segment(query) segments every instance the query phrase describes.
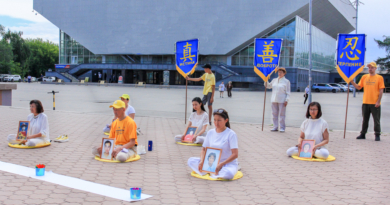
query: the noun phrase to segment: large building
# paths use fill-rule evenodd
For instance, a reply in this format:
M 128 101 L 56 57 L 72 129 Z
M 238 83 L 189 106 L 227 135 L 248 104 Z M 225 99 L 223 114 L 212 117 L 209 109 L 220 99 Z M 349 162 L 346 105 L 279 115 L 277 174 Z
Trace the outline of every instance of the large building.
M 309 0 L 247 0 L 243 1 L 231 0 L 141 0 L 34 0 L 34 9 L 60 29 L 59 34 L 60 49 L 59 64 L 51 74 L 68 81 L 89 77 L 95 83 L 98 79 L 98 73 L 103 73 L 102 78 L 108 81 L 117 81 L 119 76 L 123 76 L 123 83 L 136 83 L 141 81 L 150 84 L 162 84 L 179 85 L 186 82 L 175 69 L 174 45 L 176 41 L 199 38 L 199 64 L 209 63 L 216 74 L 217 83 L 232 81 L 235 87 L 254 88 L 262 88 L 263 82 L 253 71 L 254 38 L 284 38 L 280 66 L 288 68 L 287 78 L 291 80 L 292 90 L 308 85 L 309 22 Z M 313 83 L 329 82 L 330 70 L 334 69 L 337 33 L 349 33 L 355 29 L 355 8 L 344 1 L 336 0 L 313 0 L 312 18 L 313 26 L 312 32 L 313 44 Z M 204 72 L 200 66 L 196 68 L 195 76 L 199 76 Z

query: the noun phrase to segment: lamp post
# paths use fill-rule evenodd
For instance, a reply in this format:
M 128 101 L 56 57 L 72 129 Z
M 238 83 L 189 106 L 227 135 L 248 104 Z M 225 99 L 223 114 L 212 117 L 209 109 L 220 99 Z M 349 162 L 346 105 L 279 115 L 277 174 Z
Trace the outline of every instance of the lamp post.
M 355 32 L 357 35 L 358 27 L 358 9 L 359 3 L 363 3 L 358 0 L 357 0 L 354 2 L 356 5 L 356 17 L 354 17 L 356 20 L 356 25 Z M 356 97 L 356 89 L 354 86 L 353 91 L 353 97 Z M 354 80 L 355 82 L 356 80 L 356 76 Z M 348 88 L 349 90 L 349 87 Z
M 312 86 L 312 78 L 311 74 L 312 66 L 312 0 L 309 0 L 309 90 L 310 88 L 308 103 L 309 101 L 309 105 L 312 101 L 312 94 L 311 90 Z

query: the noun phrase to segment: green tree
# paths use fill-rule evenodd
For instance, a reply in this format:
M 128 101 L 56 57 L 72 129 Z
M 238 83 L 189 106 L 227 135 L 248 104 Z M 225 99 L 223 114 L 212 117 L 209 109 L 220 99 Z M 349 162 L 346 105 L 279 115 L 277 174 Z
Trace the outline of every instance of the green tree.
M 13 56 L 13 60 L 14 62 L 18 62 L 20 64 L 21 72 L 22 73 L 17 73 L 23 76 L 27 74 L 28 70 L 28 66 L 27 61 L 30 55 L 30 50 L 24 39 L 22 38 L 23 32 L 19 31 L 20 32 L 13 32 L 9 30 L 2 35 L 3 39 L 3 41 L 7 41 L 12 47 Z M 17 74 L 15 73 L 13 73 L 13 74 Z
M 0 73 L 3 74 L 21 74 L 21 70 L 20 65 L 19 63 L 14 62 L 13 49 L 6 39 L 2 38 L 0 41 Z M 5 29 L 4 26 L 0 25 L 0 36 L 3 37 L 5 33 Z
M 374 39 L 378 44 L 379 48 L 384 48 L 387 53 L 387 54 L 384 58 L 380 58 L 380 56 L 376 61 L 377 64 L 382 66 L 383 69 L 388 69 L 386 70 L 390 71 L 390 36 L 384 36 L 384 40 L 383 41 Z
M 28 46 L 30 50 L 30 55 L 27 63 L 29 67 L 29 73 L 30 75 L 38 77 L 50 68 L 54 70 L 54 65 L 58 63 L 59 49 L 58 45 L 52 42 L 48 41 L 43 41 L 42 39 L 38 38 L 36 39 L 26 39 L 25 41 Z

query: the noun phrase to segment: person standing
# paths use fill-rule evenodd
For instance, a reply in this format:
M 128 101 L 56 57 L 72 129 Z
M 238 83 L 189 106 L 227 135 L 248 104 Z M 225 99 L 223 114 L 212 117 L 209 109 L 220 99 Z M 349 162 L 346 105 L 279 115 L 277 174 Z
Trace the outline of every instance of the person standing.
M 102 75 L 99 71 L 98 74 L 99 82 L 100 82 L 102 78 Z
M 220 98 L 222 97 L 223 99 L 223 96 L 225 88 L 224 82 L 221 82 L 220 86 L 219 84 Z
M 305 92 L 304 97 L 305 97 L 304 104 L 304 106 L 310 93 L 310 90 L 309 85 L 305 88 Z
M 280 120 L 280 132 L 285 132 L 285 117 L 286 107 L 288 103 L 290 96 L 291 91 L 290 90 L 290 81 L 284 77 L 286 73 L 286 69 L 282 67 L 278 67 L 278 78 L 274 78 L 271 82 L 272 83 L 265 82 L 265 84 L 266 88 L 271 89 L 272 89 L 272 94 L 271 101 L 272 105 L 273 123 L 273 129 L 270 131 L 274 132 L 278 131 L 279 123 Z M 280 114 L 280 118 L 279 120 L 279 116 Z
M 213 109 L 212 110 L 212 105 L 214 101 L 215 85 L 215 77 L 211 70 L 211 65 L 207 64 L 206 63 L 203 67 L 205 72 L 200 78 L 189 78 L 187 75 L 186 78 L 187 80 L 192 81 L 201 81 L 201 80 L 205 81 L 204 85 L 203 94 L 204 96 L 202 100 L 203 105 L 209 104 L 208 105 L 209 113 L 212 113 Z M 211 114 L 209 114 L 209 123 L 211 126 Z
M 227 84 L 227 89 L 228 97 L 232 97 L 232 93 L 231 93 L 233 86 L 232 85 L 232 81 L 229 81 L 228 86 Z
M 377 74 L 376 73 L 377 66 L 375 62 L 372 62 L 367 65 L 369 74 L 363 75 L 358 85 L 353 81 L 351 81 L 352 85 L 357 89 L 360 90 L 364 88 L 363 100 L 362 111 L 363 120 L 362 129 L 360 135 L 355 139 L 364 139 L 368 129 L 370 114 L 372 114 L 374 121 L 375 141 L 380 141 L 381 127 L 380 128 L 381 105 L 381 100 L 383 93 L 385 87 L 383 77 Z
M 28 75 L 27 79 L 28 77 L 28 83 L 31 83 L 31 77 L 32 79 L 31 75 Z

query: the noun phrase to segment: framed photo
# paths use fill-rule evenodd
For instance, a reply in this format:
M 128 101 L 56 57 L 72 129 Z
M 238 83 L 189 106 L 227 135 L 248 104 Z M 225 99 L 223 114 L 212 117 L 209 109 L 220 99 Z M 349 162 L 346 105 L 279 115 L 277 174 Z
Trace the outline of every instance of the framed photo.
M 313 154 L 313 149 L 315 145 L 315 140 L 304 139 L 301 144 L 301 149 L 299 151 L 299 157 L 304 158 L 312 158 Z
M 201 172 L 210 173 L 216 174 L 216 168 L 220 161 L 221 156 L 222 152 L 222 149 L 214 148 L 210 147 L 206 147 L 206 153 L 203 160 L 204 161 Z
M 103 138 L 102 141 L 102 152 L 100 158 L 103 159 L 111 160 L 113 159 L 112 155 L 113 149 L 114 151 L 115 139 L 113 138 Z
M 17 134 L 17 138 L 15 139 L 20 140 L 25 140 L 27 139 L 27 135 L 29 128 L 29 123 L 31 122 L 27 121 L 19 121 L 18 131 Z
M 195 134 L 198 128 L 196 127 L 190 126 L 192 127 L 189 127 L 187 128 L 185 136 L 183 140 L 181 141 L 184 142 L 190 143 L 194 142 L 192 141 Z

